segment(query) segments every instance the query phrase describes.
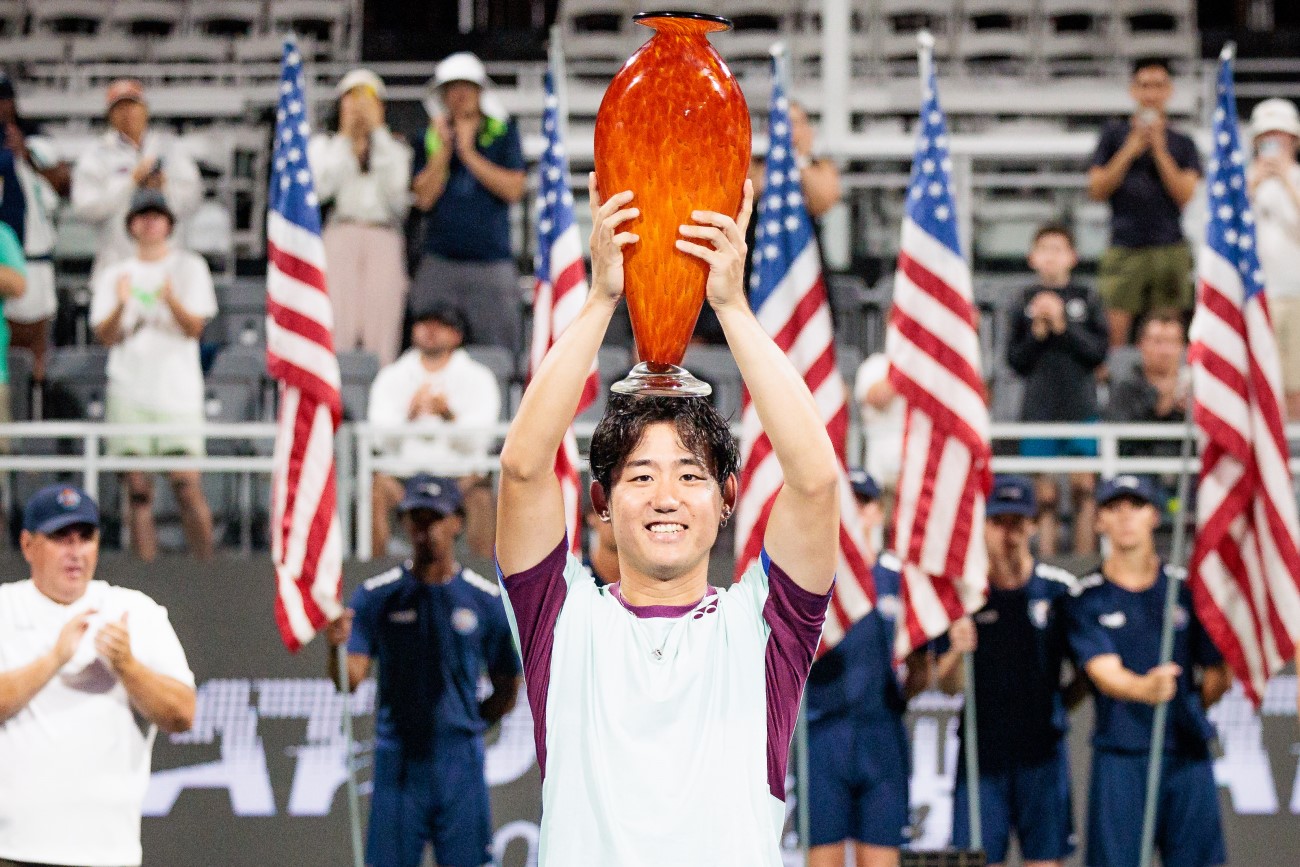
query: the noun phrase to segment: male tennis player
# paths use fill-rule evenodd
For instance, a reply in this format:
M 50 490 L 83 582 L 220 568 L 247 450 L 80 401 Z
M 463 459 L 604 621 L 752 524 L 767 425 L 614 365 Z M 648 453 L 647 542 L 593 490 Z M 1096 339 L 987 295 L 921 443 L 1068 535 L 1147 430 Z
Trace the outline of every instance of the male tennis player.
M 745 234 L 754 195 L 747 182 L 739 220 L 714 212 L 694 211 L 675 246 L 708 266 L 706 299 L 716 313 L 783 473 L 784 483 L 770 510 L 761 559 L 733 586 L 716 590 L 707 584 L 710 549 L 736 503 L 737 452 L 726 423 L 705 398 L 612 397 L 591 442 L 592 498 L 600 517 L 613 525 L 619 560 L 620 582 L 599 588 L 569 551 L 554 458 L 624 286 L 623 251 L 640 239 L 622 225 L 639 214 L 628 191 L 601 202 L 591 177 L 593 286 L 581 312 L 546 357 L 523 399 L 503 449 L 497 536 L 498 568 L 522 654 L 542 781 L 541 867 L 663 867 L 778 867 L 788 752 L 800 698 L 824 620 L 838 555 L 837 463 L 831 444 L 805 383 L 755 318 L 742 291 Z

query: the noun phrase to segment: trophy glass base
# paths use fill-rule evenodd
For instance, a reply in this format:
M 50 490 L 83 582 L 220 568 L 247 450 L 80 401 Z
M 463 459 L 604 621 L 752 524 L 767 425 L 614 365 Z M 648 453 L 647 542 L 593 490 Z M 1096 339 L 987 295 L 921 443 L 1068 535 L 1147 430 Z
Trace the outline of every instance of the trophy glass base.
M 696 378 L 688 371 L 676 365 L 653 365 L 643 362 L 636 365 L 625 378 L 613 384 L 610 388 L 614 393 L 644 396 L 664 396 L 675 397 L 708 396 L 713 390 L 709 384 Z

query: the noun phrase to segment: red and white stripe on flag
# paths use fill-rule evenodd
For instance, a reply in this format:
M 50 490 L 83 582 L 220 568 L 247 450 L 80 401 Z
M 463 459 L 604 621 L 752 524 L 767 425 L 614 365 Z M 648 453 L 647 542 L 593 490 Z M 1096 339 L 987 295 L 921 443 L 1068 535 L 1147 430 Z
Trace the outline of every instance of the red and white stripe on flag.
M 1198 302 L 1193 329 L 1193 412 L 1201 434 L 1202 463 L 1197 501 L 1197 538 L 1189 568 L 1190 584 L 1198 617 L 1258 708 L 1268 679 L 1294 655 L 1296 641 L 1300 639 L 1300 530 L 1283 426 L 1280 362 L 1254 242 L 1254 227 L 1245 193 L 1245 174 L 1238 136 L 1230 59 L 1224 59 L 1219 72 L 1218 108 L 1214 116 L 1214 152 L 1207 181 L 1210 220 L 1198 264 Z
M 907 403 L 903 453 L 895 503 L 894 547 L 903 565 L 902 591 L 905 628 L 897 631 L 896 654 L 900 657 L 946 631 L 952 621 L 983 606 L 987 585 L 987 557 L 983 534 L 985 500 L 991 483 L 988 409 L 979 369 L 979 343 L 968 267 L 959 256 L 909 220 L 905 222 L 887 341 L 891 383 Z
M 836 577 L 818 655 L 834 647 L 855 622 L 868 613 L 876 602 L 872 576 L 874 554 L 863 536 L 845 465 L 848 424 L 848 395 L 836 364 L 832 322 L 816 236 L 804 199 L 780 64 L 773 59 L 774 81 L 769 118 L 769 143 L 763 191 L 757 202 L 753 267 L 749 297 L 758 321 L 791 361 L 811 393 L 837 453 L 840 466 L 840 499 L 839 558 Z M 741 469 L 735 533 L 737 581 L 759 557 L 770 512 L 783 482 L 782 471 L 746 389 L 742 398 L 741 439 Z
M 568 165 L 563 146 L 558 101 L 554 93 L 552 74 L 548 71 L 545 77 L 545 103 L 543 124 L 546 146 L 539 164 L 540 175 L 536 207 L 538 248 L 529 362 L 529 377 L 537 371 L 550 348 L 580 313 L 588 292 L 582 249 L 573 210 L 573 198 L 568 188 Z M 580 548 L 581 504 L 579 465 L 580 460 L 574 430 L 570 425 L 556 456 L 555 471 L 561 487 L 570 549 L 576 553 Z M 595 401 L 599 385 L 597 367 L 593 363 L 577 407 L 579 415 Z
M 337 512 L 334 436 L 341 419 L 340 376 L 332 338 L 332 310 L 326 287 L 319 211 L 305 152 L 308 129 L 303 100 L 301 57 L 292 43 L 286 43 L 276 129 L 267 229 L 268 275 L 267 370 L 280 384 L 279 426 L 274 451 L 271 540 L 277 587 L 275 615 L 284 644 L 295 653 L 323 626 L 340 615 L 342 541 Z

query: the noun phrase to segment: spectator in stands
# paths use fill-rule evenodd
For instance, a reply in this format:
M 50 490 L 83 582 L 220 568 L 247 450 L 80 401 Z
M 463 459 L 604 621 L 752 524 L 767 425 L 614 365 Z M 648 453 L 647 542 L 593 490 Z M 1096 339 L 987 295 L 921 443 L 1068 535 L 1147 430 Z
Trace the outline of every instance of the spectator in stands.
M 0 313 L 5 312 L 5 308 L 11 300 L 21 298 L 26 290 L 25 264 L 23 253 L 16 234 L 6 223 L 0 222 Z M 9 335 L 7 319 L 0 317 L 0 423 L 12 421 L 8 363 Z M 8 441 L 0 441 L 0 451 L 8 451 Z
M 1095 718 L 1089 795 L 1086 863 L 1098 867 L 1126 867 L 1139 863 L 1143 812 L 1155 707 L 1168 702 L 1168 731 L 1156 799 L 1155 847 L 1161 864 L 1200 867 L 1227 864 L 1214 766 L 1215 727 L 1205 713 L 1231 688 L 1233 674 L 1198 616 L 1184 570 L 1162 561 L 1156 550 L 1154 536 L 1162 513 L 1161 494 L 1147 480 L 1123 474 L 1098 486 L 1098 527 L 1108 540 L 1108 553 L 1099 570 L 1083 578 L 1066 605 L 1069 639 L 1074 655 L 1093 685 Z M 1166 590 L 1168 581 L 1177 582 L 1174 643 L 1171 662 L 1155 664 L 1159 659 Z
M 22 117 L 17 110 L 13 85 L 9 78 L 0 71 L 0 125 L 3 129 L 3 145 L 14 161 L 14 176 L 22 193 L 23 222 L 15 229 L 22 241 L 27 264 L 27 292 L 5 305 L 4 313 L 11 331 L 12 345 L 27 348 L 33 353 L 35 382 L 43 383 L 49 343 L 49 331 L 57 306 L 55 278 L 52 256 L 55 239 L 55 231 L 52 217 L 59 204 L 59 197 L 67 195 L 70 189 L 71 170 L 68 164 L 59 160 L 50 140 L 42 136 L 39 125 Z
M 1158 58 L 1135 61 L 1129 91 L 1138 109 L 1131 118 L 1113 121 L 1104 126 L 1088 175 L 1088 195 L 1095 200 L 1111 203 L 1111 240 L 1098 268 L 1101 294 L 1107 309 L 1111 346 L 1127 345 L 1133 321 L 1152 309 L 1188 310 L 1191 305 L 1191 254 L 1180 225 L 1180 214 L 1194 193 L 1202 171 L 1194 142 L 1187 136 L 1168 127 L 1166 108 L 1174 87 L 1167 62 Z
M 307 150 L 321 206 L 330 206 L 323 235 L 328 273 L 328 283 L 334 311 L 334 338 L 336 350 L 345 351 L 360 347 L 375 353 L 383 364 L 391 363 L 398 355 L 407 284 L 403 225 L 409 206 L 411 148 L 393 135 L 385 123 L 385 84 L 369 69 L 354 69 L 338 83 L 338 132 L 314 135 Z
M 431 120 L 416 151 L 413 187 L 415 207 L 424 213 L 422 255 L 411 289 L 410 310 L 423 309 L 435 300 L 451 302 L 463 315 L 466 327 L 465 337 L 469 343 L 498 345 L 516 353 L 522 349 L 522 321 L 518 271 L 512 256 L 508 207 L 524 197 L 526 179 L 519 131 L 490 90 L 483 62 L 468 52 L 449 55 L 436 69 L 433 94 L 426 104 Z
M 876 481 L 880 489 L 879 503 L 884 512 L 883 527 L 891 527 L 897 482 L 900 473 L 906 405 L 888 379 L 889 361 L 885 353 L 874 353 L 866 358 L 860 366 L 855 376 L 854 395 L 861 409 L 866 447 L 865 471 Z M 883 549 L 884 544 L 883 540 L 877 542 L 877 549 Z
M 1107 420 L 1118 422 L 1153 422 L 1180 423 L 1185 421 L 1190 391 L 1191 373 L 1185 362 L 1185 335 L 1181 317 L 1174 311 L 1156 311 L 1149 315 L 1140 325 L 1138 346 L 1141 360 L 1136 368 L 1126 373 L 1116 372 L 1106 413 Z M 1181 444 L 1176 440 L 1130 441 L 1120 442 L 1120 456 L 1177 457 L 1181 454 Z
M 165 609 L 141 592 L 94 580 L 100 542 L 98 505 L 86 492 L 68 485 L 51 485 L 36 492 L 26 504 L 20 543 L 31 578 L 0 585 L 0 792 L 0 865 L 141 864 L 141 812 L 150 777 L 151 751 L 157 730 L 180 734 L 193 726 L 196 704 L 194 678 Z
M 119 79 L 109 85 L 106 96 L 107 118 L 110 127 L 76 162 L 73 172 L 71 196 L 73 212 L 78 217 L 97 226 L 99 236 L 93 271 L 96 276 L 106 267 L 131 257 L 135 249 L 133 240 L 127 233 L 125 217 L 137 191 L 144 189 L 157 191 L 165 197 L 168 210 L 177 220 L 176 245 L 182 244 L 184 220 L 196 210 L 201 200 L 201 180 L 196 164 L 171 134 L 150 129 L 149 110 L 143 85 L 137 80 Z
M 416 423 L 424 432 L 382 439 L 382 451 L 410 465 L 410 472 L 401 477 L 376 472 L 373 483 L 373 555 L 386 556 L 390 532 L 390 516 L 403 496 L 402 479 L 421 469 L 459 478 L 465 502 L 467 541 L 472 551 L 484 557 L 492 556 L 495 506 L 490 486 L 479 468 L 468 472 L 465 464 L 485 460 L 493 437 L 480 430 L 500 420 L 501 392 L 493 371 L 471 358 L 462 347 L 466 326 L 459 309 L 445 301 L 436 301 L 414 313 L 410 349 L 379 372 L 371 388 L 367 420 L 374 425 L 391 426 Z M 480 429 L 461 433 L 463 428 Z
M 872 568 L 878 603 L 848 629 L 840 641 L 813 663 L 809 676 L 806 695 L 809 767 L 809 867 L 842 867 L 851 851 L 849 862 L 862 867 L 896 867 L 910 822 L 909 801 L 910 758 L 904 717 L 908 701 L 927 687 L 931 679 L 930 646 L 918 648 L 896 667 L 892 650 L 900 612 L 900 560 L 890 552 L 883 552 Z M 874 536 L 882 516 L 878 503 L 879 487 L 864 471 L 852 468 L 848 475 L 862 526 L 869 537 Z
M 204 437 L 197 429 L 204 422 L 204 386 L 197 341 L 207 321 L 218 311 L 209 267 L 199 255 L 173 248 L 169 238 L 176 225 L 168 201 L 160 190 L 145 188 L 135 193 L 125 219 L 136 245 L 134 256 L 101 270 L 93 282 L 90 321 L 99 342 L 111 347 L 107 372 L 106 420 L 121 423 L 183 423 L 195 426 L 195 433 L 115 437 L 107 442 L 108 453 L 115 455 L 205 455 Z M 176 469 L 168 474 L 180 509 L 184 533 L 191 554 L 203 560 L 212 556 L 212 516 L 201 487 L 198 471 Z M 153 512 L 153 480 L 148 472 L 125 472 L 131 545 L 143 560 L 152 561 L 159 550 Z
M 1078 259 L 1071 232 L 1061 224 L 1047 224 L 1037 231 L 1027 260 L 1037 276 L 1037 283 L 1023 291 L 1020 301 L 1010 313 L 1007 357 L 1010 367 L 1026 381 L 1020 418 L 1027 422 L 1072 422 L 1095 421 L 1099 418 L 1094 371 L 1106 359 L 1108 335 L 1104 312 L 1093 292 L 1070 280 Z M 1091 554 L 1095 548 L 1093 492 L 1095 480 L 1090 472 L 1069 473 L 1069 483 L 1073 505 L 1074 554 Z M 1057 554 L 1057 478 L 1044 473 L 1035 479 L 1038 507 L 1039 555 L 1049 558 Z M 1021 455 L 1036 457 L 1096 457 L 1097 443 L 1092 438 L 1034 439 L 1021 442 Z
M 1287 415 L 1291 421 L 1300 421 L 1300 258 L 1300 166 L 1296 159 L 1297 146 L 1300 142 L 1300 117 L 1294 104 L 1289 100 L 1277 98 L 1262 101 L 1251 114 L 1251 131 L 1254 138 L 1255 158 L 1249 169 L 1247 181 L 1257 228 L 1257 248 L 1265 279 L 1266 294 L 1280 354 Z

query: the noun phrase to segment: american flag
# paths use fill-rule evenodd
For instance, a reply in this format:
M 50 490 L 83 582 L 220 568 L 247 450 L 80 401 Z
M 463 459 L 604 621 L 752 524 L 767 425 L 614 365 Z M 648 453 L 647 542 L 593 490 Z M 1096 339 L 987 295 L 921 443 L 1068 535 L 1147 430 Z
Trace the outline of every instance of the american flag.
M 267 223 L 267 364 L 280 389 L 279 428 L 275 442 L 272 499 L 272 551 L 277 581 L 276 619 L 285 645 L 296 653 L 318 630 L 340 615 L 342 541 L 336 509 L 337 498 L 334 459 L 334 436 L 341 419 L 339 364 L 333 350 L 331 305 L 327 289 L 319 207 L 306 154 L 309 126 L 306 119 L 301 55 L 291 41 L 285 44 L 276 124 Z
M 539 163 L 540 177 L 536 204 L 538 249 L 535 266 L 536 276 L 533 328 L 529 362 L 529 376 L 537 371 L 546 353 L 581 310 L 588 291 L 581 244 L 573 210 L 574 200 L 568 186 L 569 170 L 563 142 L 560 114 L 552 73 L 545 74 L 545 101 L 543 124 L 546 146 Z M 578 531 L 581 521 L 580 479 L 578 469 L 579 457 L 574 431 L 570 426 L 557 453 L 555 469 L 563 494 L 569 543 L 575 553 L 580 547 Z M 595 401 L 599 384 L 598 369 L 593 365 L 578 404 L 577 412 L 581 413 Z
M 1213 120 L 1213 151 L 1207 182 L 1209 220 L 1198 268 L 1198 296 L 1192 349 L 1194 417 L 1200 429 L 1202 462 L 1197 505 L 1198 533 L 1190 565 L 1191 587 L 1197 614 L 1256 707 L 1260 704 L 1268 678 L 1291 658 L 1300 635 L 1300 533 L 1283 428 L 1279 359 L 1255 245 L 1256 233 L 1247 197 L 1243 154 L 1239 140 L 1230 52 L 1224 51 L 1218 77 L 1218 101 Z
M 979 344 L 969 268 L 962 256 L 950 176 L 951 169 L 945 119 L 939 104 L 933 63 L 924 62 L 924 91 L 916 151 L 907 198 L 886 348 L 890 363 L 889 380 L 907 404 L 902 461 L 895 508 L 895 547 L 903 565 L 902 593 L 906 628 L 898 630 L 896 652 L 899 657 L 944 632 L 953 620 L 982 606 L 988 579 L 983 531 L 985 499 L 991 484 L 988 410 L 980 371 Z
M 788 101 L 776 70 L 769 119 L 769 145 L 763 192 L 758 205 L 749 301 L 760 323 L 779 345 L 803 377 L 821 413 L 840 460 L 840 559 L 835 587 L 823 633 L 820 653 L 835 646 L 852 624 L 870 611 L 874 603 L 870 548 L 863 537 L 845 467 L 848 414 L 847 392 L 836 365 L 831 318 L 816 237 L 805 204 L 791 136 Z M 768 517 L 784 477 L 746 389 L 742 402 L 740 498 L 736 512 L 736 574 L 738 579 L 760 555 Z

